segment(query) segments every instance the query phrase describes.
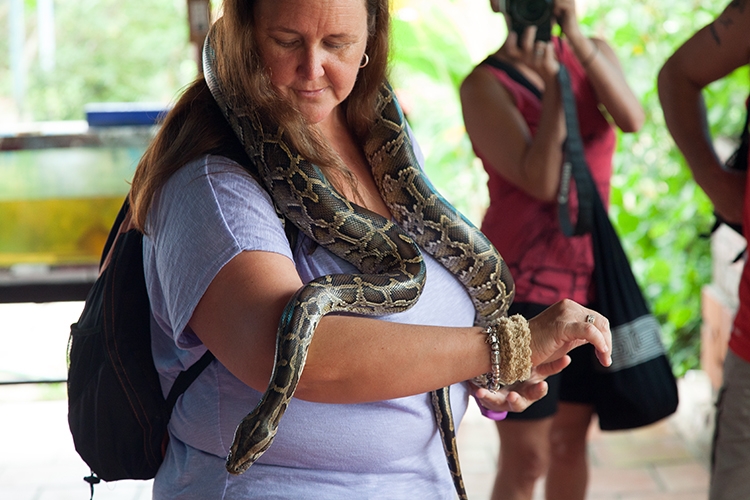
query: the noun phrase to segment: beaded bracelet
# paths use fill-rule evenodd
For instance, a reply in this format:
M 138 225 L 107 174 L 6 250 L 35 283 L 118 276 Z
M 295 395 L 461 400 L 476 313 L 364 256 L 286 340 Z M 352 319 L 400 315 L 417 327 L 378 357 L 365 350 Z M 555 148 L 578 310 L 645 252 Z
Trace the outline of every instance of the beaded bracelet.
M 499 340 L 495 326 L 488 326 L 484 331 L 487 337 L 485 342 L 490 344 L 490 350 L 491 372 L 487 374 L 488 382 L 488 389 L 492 391 L 496 391 L 503 385 L 505 385 L 501 374 L 501 368 L 500 357 L 501 357 Z

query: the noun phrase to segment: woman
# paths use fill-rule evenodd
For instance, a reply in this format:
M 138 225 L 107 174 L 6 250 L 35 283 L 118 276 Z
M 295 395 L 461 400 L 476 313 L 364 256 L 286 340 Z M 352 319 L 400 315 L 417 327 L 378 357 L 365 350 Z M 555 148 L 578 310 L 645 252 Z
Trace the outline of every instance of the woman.
M 516 283 L 516 297 L 509 313 L 531 318 L 563 297 L 585 304 L 592 303 L 593 259 L 590 236 L 566 238 L 559 228 L 556 198 L 558 191 L 566 130 L 557 78 L 559 64 L 563 62 L 571 75 L 585 155 L 603 201 L 608 199 L 615 135 L 611 122 L 625 132 L 637 131 L 645 118 L 641 107 L 626 82 L 616 56 L 604 40 L 584 37 L 577 22 L 574 0 L 554 0 L 551 11 L 565 38 L 552 37 L 551 42 L 536 41 L 537 26 L 528 26 L 520 36 L 511 30 L 512 22 L 498 0 L 490 0 L 493 10 L 505 14 L 509 33 L 503 45 L 464 80 L 460 91 L 466 128 L 476 153 L 489 175 L 490 204 L 481 228 L 507 261 Z M 586 357 L 591 355 L 582 348 L 572 353 L 573 364 L 561 373 L 548 379 L 549 394 L 526 411 L 509 415 L 507 419 L 497 423 L 501 441 L 499 470 L 492 499 L 531 499 L 536 480 L 546 474 L 547 499 L 584 499 L 587 481 L 586 434 L 594 414 L 595 394 L 589 389 L 593 375 Z
M 377 189 L 362 146 L 377 114 L 374 104 L 386 71 L 389 21 L 387 0 L 226 0 L 220 30 L 212 34 L 216 73 L 224 81 L 219 93 L 234 103 L 236 115 L 260 110 L 258 126 L 273 130 L 281 124 L 290 149 L 278 157 L 280 145 L 265 143 L 262 156 L 249 159 L 202 77 L 192 84 L 176 104 L 137 169 L 131 193 L 134 221 L 144 232 L 144 266 L 152 310 L 153 354 L 166 391 L 177 374 L 209 349 L 217 357 L 177 402 L 169 425 L 170 438 L 163 463 L 154 482 L 154 498 L 414 498 L 453 498 L 455 494 L 428 392 L 449 385 L 454 420 L 460 422 L 471 390 L 487 410 L 523 409 L 543 394 L 547 384 L 540 379 L 568 364 L 567 350 L 589 341 L 595 345 L 603 364 L 610 364 L 608 320 L 571 301 L 562 302 L 529 322 L 531 355 L 523 361 L 536 367 L 535 379 L 495 393 L 463 383 L 492 369 L 485 330 L 474 326 L 475 311 L 467 293 L 455 277 L 425 254 L 428 279 L 415 307 L 379 320 L 352 314 L 324 316 L 316 328 L 302 376 L 271 446 L 241 476 L 227 473 L 225 462 L 237 424 L 257 405 L 272 373 L 277 329 L 285 306 L 305 282 L 330 274 L 352 274 L 358 271 L 302 232 L 288 238 L 273 199 L 250 171 L 260 160 L 282 170 L 303 157 L 315 163 L 346 198 L 391 221 L 392 215 Z M 304 210 L 320 209 L 312 191 Z M 310 188 L 300 176 L 300 192 Z

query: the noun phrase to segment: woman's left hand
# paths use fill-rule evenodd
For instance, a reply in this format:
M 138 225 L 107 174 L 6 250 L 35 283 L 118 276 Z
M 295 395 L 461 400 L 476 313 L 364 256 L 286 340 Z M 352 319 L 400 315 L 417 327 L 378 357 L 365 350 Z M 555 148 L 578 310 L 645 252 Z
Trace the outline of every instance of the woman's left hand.
M 555 54 L 554 47 L 551 42 L 546 42 L 535 40 L 537 31 L 537 27 L 532 25 L 525 28 L 519 39 L 517 33 L 513 31 L 510 32 L 507 40 L 503 47 L 504 54 L 512 61 L 526 65 L 540 75 L 547 85 L 556 80 L 559 69 L 559 63 Z
M 521 412 L 525 410 L 532 404 L 546 395 L 548 390 L 548 385 L 545 380 L 548 376 L 558 373 L 567 366 L 571 361 L 569 356 L 565 356 L 552 362 L 533 368 L 531 376 L 528 380 L 505 386 L 495 392 L 470 384 L 472 394 L 483 408 L 492 412 Z

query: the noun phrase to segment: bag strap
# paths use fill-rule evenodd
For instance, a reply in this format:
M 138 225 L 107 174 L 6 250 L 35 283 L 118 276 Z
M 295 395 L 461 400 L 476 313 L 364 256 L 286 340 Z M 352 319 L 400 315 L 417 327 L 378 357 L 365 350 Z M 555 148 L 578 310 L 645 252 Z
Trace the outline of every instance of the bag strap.
M 108 259 L 111 250 L 120 232 L 121 227 L 128 215 L 130 210 L 129 199 L 129 193 L 125 198 L 113 224 L 112 225 L 103 249 L 100 259 L 99 265 L 100 273 L 105 263 Z
M 583 144 L 580 134 L 575 98 L 567 69 L 561 62 L 558 75 L 567 130 L 567 136 L 564 146 L 564 159 L 558 197 L 559 218 L 562 231 L 566 236 L 580 235 L 590 233 L 593 223 L 593 196 L 595 192 L 595 187 L 585 158 Z M 511 64 L 489 55 L 482 63 L 505 72 L 510 78 L 534 94 L 537 98 L 542 99 L 542 92 Z M 569 206 L 570 185 L 571 177 L 575 182 L 578 195 L 578 211 L 575 229 L 571 221 Z
M 598 194 L 585 157 L 583 143 L 581 138 L 576 105 L 568 70 L 564 65 L 560 64 L 558 77 L 566 125 L 567 135 L 564 145 L 564 158 L 558 195 L 558 214 L 562 232 L 568 237 L 590 233 L 593 226 L 593 199 Z M 572 226 L 570 210 L 568 205 L 571 185 L 571 179 L 575 181 L 575 186 L 578 196 L 578 205 L 576 225 Z
M 210 351 L 206 351 L 201 358 L 187 369 L 179 373 L 166 398 L 167 411 L 171 413 L 177 399 L 216 357 Z
M 542 100 L 542 92 L 511 64 L 505 61 L 496 58 L 492 56 L 488 56 L 481 64 L 485 64 L 505 72 L 510 78 L 524 87 L 534 94 L 538 99 Z
M 749 132 L 748 129 L 750 126 L 750 96 L 749 94 L 746 100 L 746 112 L 744 126 L 742 130 L 743 135 L 741 135 L 745 138 L 748 137 Z

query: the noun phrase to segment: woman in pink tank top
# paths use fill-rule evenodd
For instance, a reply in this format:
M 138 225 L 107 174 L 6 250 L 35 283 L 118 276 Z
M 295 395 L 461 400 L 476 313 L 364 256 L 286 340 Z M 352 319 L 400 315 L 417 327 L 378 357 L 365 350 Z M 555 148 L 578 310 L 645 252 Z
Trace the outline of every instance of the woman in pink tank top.
M 499 50 L 474 69 L 462 84 L 461 95 L 465 124 L 477 156 L 482 160 L 489 177 L 490 204 L 481 228 L 507 261 L 516 283 L 516 296 L 511 311 L 531 318 L 548 306 L 566 298 L 590 304 L 593 298 L 591 279 L 594 264 L 590 235 L 567 238 L 560 230 L 557 213 L 557 197 L 566 131 L 557 76 L 559 64 L 565 65 L 570 74 L 587 161 L 603 200 L 608 201 L 616 125 L 624 132 L 638 131 L 644 119 L 643 110 L 627 83 L 614 51 L 604 40 L 584 37 L 576 19 L 575 0 L 504 0 L 490 0 L 494 11 L 505 13 L 509 35 Z M 584 499 L 587 483 L 586 434 L 595 412 L 597 395 L 594 386 L 595 375 L 585 358 L 590 354 L 584 347 L 571 352 L 573 363 L 560 374 L 548 379 L 548 395 L 521 413 L 510 413 L 506 420 L 497 422 L 501 443 L 499 469 L 492 499 L 531 499 L 536 481 L 546 475 L 546 499 Z M 515 13 L 525 9 L 527 14 L 547 10 L 559 24 L 564 36 L 542 41 L 545 22 L 523 28 Z

